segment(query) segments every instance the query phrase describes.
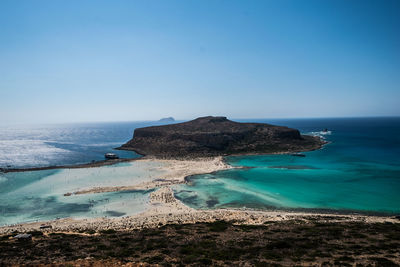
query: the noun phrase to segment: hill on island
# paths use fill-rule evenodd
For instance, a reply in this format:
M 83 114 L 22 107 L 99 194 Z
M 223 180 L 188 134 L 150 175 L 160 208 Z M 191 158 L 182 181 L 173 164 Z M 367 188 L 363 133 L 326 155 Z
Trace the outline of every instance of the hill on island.
M 167 118 L 162 118 L 158 121 L 161 122 L 175 122 L 175 119 L 172 117 L 165 117 Z
M 120 149 L 135 151 L 140 154 L 145 155 L 167 158 L 200 157 L 226 155 L 261 154 L 306 151 L 320 148 L 324 142 L 318 137 L 302 135 L 298 130 L 286 127 L 278 126 L 262 123 L 240 123 L 229 120 L 225 117 L 215 117 L 209 116 L 195 119 L 191 121 L 181 123 L 158 126 L 154 126 L 135 129 L 133 139 L 120 147 Z

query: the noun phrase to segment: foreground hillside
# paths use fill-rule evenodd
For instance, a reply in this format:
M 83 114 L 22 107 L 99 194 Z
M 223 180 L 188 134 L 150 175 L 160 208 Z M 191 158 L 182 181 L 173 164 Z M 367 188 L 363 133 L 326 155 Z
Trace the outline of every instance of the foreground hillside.
M 39 231 L 32 232 L 33 237 L 32 241 L 17 241 L 9 235 L 0 235 L 0 266 L 28 264 L 28 265 L 49 264 L 68 266 L 76 265 L 85 266 L 135 266 L 139 264 L 150 265 L 158 264 L 163 266 L 180 265 L 221 265 L 228 266 L 237 265 L 264 266 L 323 265 L 352 266 L 356 264 L 375 266 L 397 266 L 400 262 L 400 223 L 330 222 L 326 220 L 322 221 L 317 219 L 308 221 L 296 220 L 273 222 L 262 225 L 236 225 L 231 222 L 219 221 L 211 223 L 186 224 L 180 225 L 174 224 L 152 229 L 125 231 L 105 230 L 98 232 L 89 230 L 78 233 L 43 233 Z
M 155 126 L 136 129 L 132 140 L 122 146 L 120 149 L 133 150 L 141 154 L 159 157 L 202 157 L 224 155 L 281 153 L 287 152 L 306 151 L 320 148 L 324 141 L 317 137 L 301 135 L 298 130 L 285 127 L 261 123 L 241 123 L 228 120 L 226 117 L 211 117 L 206 117 L 198 118 L 194 120 L 182 123 L 159 126 Z

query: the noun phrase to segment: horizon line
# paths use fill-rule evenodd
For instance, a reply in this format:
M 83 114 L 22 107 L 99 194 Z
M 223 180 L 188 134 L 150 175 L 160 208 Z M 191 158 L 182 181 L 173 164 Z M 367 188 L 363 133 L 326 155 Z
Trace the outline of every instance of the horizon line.
M 206 116 L 201 116 L 195 117 L 188 119 L 175 119 L 172 115 L 171 117 L 177 122 L 181 122 L 193 120 L 197 118 L 210 116 L 217 117 L 226 117 L 227 119 L 235 121 L 236 120 L 286 120 L 319 119 L 357 119 L 380 118 L 400 118 L 400 115 L 388 115 L 366 116 L 345 116 L 335 117 L 331 116 L 327 117 L 252 117 L 254 118 L 248 117 L 237 118 L 233 117 L 231 118 L 227 116 L 219 115 L 208 115 Z M 64 122 L 47 122 L 17 123 L 19 122 L 13 123 L 8 123 L 0 124 L 0 127 L 7 126 L 31 126 L 56 125 L 81 124 L 93 124 L 100 123 L 98 124 L 107 123 L 128 123 L 139 122 L 137 123 L 144 122 L 142 123 L 149 122 L 159 122 L 161 119 L 145 119 L 141 120 L 126 120 L 104 121 L 86 121 Z

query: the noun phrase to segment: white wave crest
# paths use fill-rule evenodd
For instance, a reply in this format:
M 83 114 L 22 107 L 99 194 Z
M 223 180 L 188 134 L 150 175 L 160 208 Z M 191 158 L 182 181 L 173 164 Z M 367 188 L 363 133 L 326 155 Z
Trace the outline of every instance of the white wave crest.
M 328 131 L 330 130 L 326 131 L 315 131 L 307 133 L 306 134 L 308 135 L 317 136 L 323 139 L 327 138 L 325 137 L 331 135 L 332 133 L 332 131 Z

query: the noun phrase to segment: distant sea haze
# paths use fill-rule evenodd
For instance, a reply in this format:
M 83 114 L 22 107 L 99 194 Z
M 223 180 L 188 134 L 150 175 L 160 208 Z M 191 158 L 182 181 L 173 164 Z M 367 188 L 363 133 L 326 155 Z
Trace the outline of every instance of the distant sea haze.
M 188 184 L 175 186 L 173 190 L 178 198 L 191 207 L 205 209 L 223 208 L 227 207 L 265 209 L 277 208 L 290 209 L 320 209 L 394 214 L 400 211 L 400 118 L 359 118 L 355 119 L 259 119 L 250 121 L 268 123 L 296 128 L 305 134 L 319 135 L 330 142 L 323 149 L 304 153 L 307 157 L 298 157 L 283 155 L 228 157 L 227 161 L 232 165 L 254 167 L 244 169 L 223 171 L 212 174 L 192 176 Z M 132 174 L 122 165 L 100 169 L 96 168 L 89 170 L 53 170 L 17 173 L 0 173 L 0 224 L 6 224 L 34 220 L 44 220 L 71 216 L 78 217 L 119 216 L 132 214 L 142 211 L 147 204 L 149 191 L 119 192 L 83 195 L 73 199 L 64 197 L 58 187 L 74 188 L 74 183 L 86 181 L 85 186 L 98 183 L 126 183 L 132 175 L 139 177 L 139 173 Z M 131 158 L 140 157 L 135 152 L 112 150 L 131 139 L 135 128 L 162 124 L 162 122 L 133 122 L 131 123 L 102 123 L 16 128 L 0 128 L 0 168 L 9 166 L 17 168 L 86 163 L 95 160 L 103 160 L 105 152 L 116 152 L 120 157 Z M 100 207 L 112 207 L 112 212 L 109 212 Z M 329 132 L 322 132 L 327 128 Z

